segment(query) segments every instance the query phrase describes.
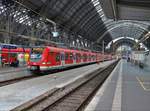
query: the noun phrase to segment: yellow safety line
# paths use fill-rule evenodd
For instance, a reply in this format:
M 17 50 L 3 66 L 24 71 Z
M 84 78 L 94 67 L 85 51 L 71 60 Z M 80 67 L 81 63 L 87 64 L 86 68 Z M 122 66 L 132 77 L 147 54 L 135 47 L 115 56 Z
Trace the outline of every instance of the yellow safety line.
M 140 84 L 142 88 L 146 91 L 150 91 L 150 89 L 145 88 L 145 87 L 142 80 L 138 77 L 136 75 L 136 78 Z

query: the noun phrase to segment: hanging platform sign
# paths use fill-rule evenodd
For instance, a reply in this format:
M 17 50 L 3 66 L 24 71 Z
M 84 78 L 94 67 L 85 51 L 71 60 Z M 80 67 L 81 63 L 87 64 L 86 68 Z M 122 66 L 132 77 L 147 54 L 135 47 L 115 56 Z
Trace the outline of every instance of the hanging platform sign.
M 11 49 L 17 49 L 17 46 L 15 45 L 3 44 L 1 45 L 0 46 L 2 50 L 2 48 Z
M 53 36 L 54 37 L 58 37 L 59 35 L 59 33 L 57 32 L 52 32 Z

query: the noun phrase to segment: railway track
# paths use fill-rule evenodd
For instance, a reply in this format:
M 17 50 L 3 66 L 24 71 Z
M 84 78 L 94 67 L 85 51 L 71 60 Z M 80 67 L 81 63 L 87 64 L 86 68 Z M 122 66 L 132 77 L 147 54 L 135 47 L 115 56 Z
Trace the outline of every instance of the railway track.
M 92 98 L 103 83 L 110 74 L 116 65 L 117 65 L 118 61 L 116 61 L 116 62 L 103 69 L 96 70 L 95 72 L 77 80 L 71 84 L 68 85 L 62 88 L 57 88 L 52 91 L 49 91 L 42 95 L 20 106 L 13 109 L 12 111 L 79 111 L 84 109 L 88 103 Z

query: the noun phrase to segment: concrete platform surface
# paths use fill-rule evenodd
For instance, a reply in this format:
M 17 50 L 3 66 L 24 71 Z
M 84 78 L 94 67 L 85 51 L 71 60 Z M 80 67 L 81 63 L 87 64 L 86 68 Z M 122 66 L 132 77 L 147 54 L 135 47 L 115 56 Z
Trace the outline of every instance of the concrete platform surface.
M 0 67 L 0 74 L 2 74 L 14 71 L 18 71 L 22 70 L 27 69 L 27 66 L 14 67 L 8 67 L 10 66 L 6 67 Z
M 32 75 L 28 70 L 27 72 L 27 67 L 25 66 L 26 67 L 21 67 L 15 68 L 11 67 L 9 68 L 5 68 L 1 70 L 0 71 L 0 82 L 2 82 L 8 80 L 14 79 L 22 77 L 24 77 Z
M 0 111 L 7 111 L 28 101 L 46 92 L 47 91 L 56 87 L 61 87 L 65 86 L 65 85 L 70 83 L 83 76 L 84 76 L 89 73 L 101 67 L 102 67 L 106 66 L 115 61 L 108 61 L 103 63 L 97 64 L 95 64 L 91 65 L 73 69 L 62 72 L 57 73 L 44 76 L 37 78 L 36 78 L 29 80 L 24 81 L 6 86 L 2 87 L 0 87 Z
M 125 61 L 127 60 L 121 60 L 112 73 L 107 79 L 96 95 L 89 104 L 85 110 L 86 111 L 150 111 L 150 74 L 149 70 L 145 69 L 140 69 L 139 67 L 127 62 Z

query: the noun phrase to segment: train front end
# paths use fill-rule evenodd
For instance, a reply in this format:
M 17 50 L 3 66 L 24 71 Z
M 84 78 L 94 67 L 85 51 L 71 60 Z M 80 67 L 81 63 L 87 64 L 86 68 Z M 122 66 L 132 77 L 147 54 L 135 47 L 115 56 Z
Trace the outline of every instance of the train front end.
M 47 62 L 45 60 L 45 55 L 44 50 L 46 49 L 42 48 L 32 48 L 30 54 L 28 64 L 28 69 L 31 71 L 40 71 L 40 66 L 42 65 L 46 65 L 43 63 Z

